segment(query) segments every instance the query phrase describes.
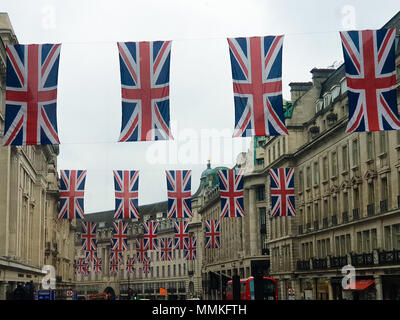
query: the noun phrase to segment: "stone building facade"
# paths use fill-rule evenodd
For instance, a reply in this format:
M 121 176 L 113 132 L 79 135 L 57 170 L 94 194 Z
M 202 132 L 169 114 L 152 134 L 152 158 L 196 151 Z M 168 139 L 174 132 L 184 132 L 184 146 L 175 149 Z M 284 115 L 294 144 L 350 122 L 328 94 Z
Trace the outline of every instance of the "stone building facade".
M 130 274 L 125 270 L 127 258 L 136 257 L 136 239 L 143 238 L 143 221 L 157 221 L 159 224 L 157 238 L 174 237 L 174 230 L 173 223 L 177 219 L 167 218 L 167 201 L 139 206 L 140 219 L 129 220 L 123 221 L 128 223 L 128 250 L 123 251 L 123 260 L 119 265 L 118 273 L 110 274 L 109 265 L 111 250 L 111 241 L 113 229 L 114 211 L 102 212 L 86 215 L 85 220 L 96 222 L 97 226 L 96 236 L 98 245 L 98 255 L 103 261 L 103 271 L 99 275 L 92 272 L 87 276 L 80 274 L 75 274 L 75 287 L 78 294 L 86 297 L 90 294 L 102 293 L 104 292 L 113 294 L 122 299 L 128 298 L 128 288 L 132 289 L 135 294 L 140 298 L 163 300 L 176 300 L 200 297 L 201 293 L 201 273 L 200 269 L 201 253 L 197 250 L 197 259 L 193 261 L 185 260 L 183 250 L 176 249 L 172 251 L 172 261 L 161 261 L 161 250 L 148 250 L 147 254 L 151 261 L 150 273 L 143 272 L 143 264 L 135 261 L 135 272 Z M 188 220 L 189 224 L 188 228 L 189 236 L 194 236 L 199 240 L 200 235 L 199 220 L 194 210 L 194 216 Z M 81 228 L 79 224 L 75 242 L 75 251 L 76 259 L 85 257 L 85 253 L 81 249 L 82 245 L 81 236 Z M 167 295 L 160 295 L 160 288 L 167 289 Z
M 54 266 L 56 273 L 56 284 L 58 289 L 67 288 L 73 284 L 73 236 L 70 230 L 74 226 L 68 221 L 58 221 L 57 217 L 58 195 L 57 158 L 59 151 L 58 146 L 0 146 L 0 299 L 13 298 L 15 290 L 20 284 L 23 288 L 28 282 L 33 289 L 40 289 L 43 276 L 42 268 L 45 264 Z M 5 113 L 6 83 L 6 45 L 18 43 L 7 13 L 0 13 L 0 138 L 3 145 Z
M 348 117 L 348 101 L 344 65 L 336 69 L 311 69 L 312 82 L 290 83 L 294 110 L 291 119 L 285 119 L 290 135 L 267 138 L 260 142 L 256 150 L 260 171 L 267 172 L 268 168 L 295 167 L 296 217 L 268 217 L 267 243 L 271 254 L 270 274 L 278 280 L 280 299 L 288 299 L 288 289 L 295 289 L 295 299 L 400 299 L 400 131 L 345 133 Z M 342 267 L 346 265 L 355 266 L 357 290 L 342 289 Z M 397 31 L 397 43 L 399 38 L 400 17 L 400 12 L 383 27 L 395 27 Z M 398 84 L 400 77 L 400 46 L 397 44 L 396 59 Z M 269 180 L 267 178 L 267 211 L 270 212 Z M 400 103 L 399 89 L 397 98 Z

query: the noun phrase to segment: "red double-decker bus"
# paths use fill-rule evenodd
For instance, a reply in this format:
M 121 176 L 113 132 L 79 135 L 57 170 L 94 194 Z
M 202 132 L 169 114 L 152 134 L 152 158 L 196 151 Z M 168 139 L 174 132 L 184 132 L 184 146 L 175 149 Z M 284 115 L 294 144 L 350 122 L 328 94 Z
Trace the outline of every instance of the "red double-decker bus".
M 263 277 L 264 290 L 263 299 L 266 300 L 278 300 L 278 293 L 277 280 L 272 278 L 267 277 Z M 248 277 L 250 278 L 240 279 L 240 300 L 254 300 L 254 277 Z M 233 300 L 233 291 L 232 280 L 227 281 L 226 296 L 226 300 Z

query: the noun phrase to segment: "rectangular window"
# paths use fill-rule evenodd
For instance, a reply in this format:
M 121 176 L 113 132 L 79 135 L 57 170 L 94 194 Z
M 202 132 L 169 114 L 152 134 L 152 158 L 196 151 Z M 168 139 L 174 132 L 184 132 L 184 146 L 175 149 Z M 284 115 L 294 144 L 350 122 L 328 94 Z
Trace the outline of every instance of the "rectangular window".
M 338 256 L 342 255 L 340 253 L 340 243 L 339 238 L 337 235 L 335 238 L 335 245 L 336 255 Z
M 362 253 L 363 252 L 362 245 L 362 234 L 361 232 L 357 232 L 357 251 L 358 253 Z
M 341 256 L 344 256 L 346 253 L 346 247 L 345 236 L 343 235 L 341 236 L 340 237 L 340 248 Z
M 353 140 L 353 148 L 352 152 L 353 152 L 352 156 L 353 160 L 353 166 L 358 166 L 359 164 L 359 149 L 358 140 Z
M 323 159 L 323 180 L 327 180 L 328 178 L 328 159 L 329 158 L 325 157 Z
M 343 171 L 347 171 L 348 169 L 348 149 L 347 145 L 346 145 L 342 147 L 342 155 L 343 167 Z
M 377 229 L 372 229 L 371 232 L 371 245 L 373 250 L 376 249 L 378 249 L 377 238 Z
M 264 201 L 265 199 L 265 186 L 263 185 L 256 187 L 256 200 L 259 201 Z
M 311 186 L 311 168 L 309 167 L 307 167 L 306 171 L 307 175 L 306 180 L 307 178 L 307 188 L 310 188 Z
M 392 241 L 393 249 L 398 250 L 400 250 L 400 224 L 395 224 L 397 225 L 392 225 Z
M 369 253 L 370 251 L 370 231 L 368 230 L 364 231 L 363 232 L 363 252 L 365 253 Z
M 353 205 L 355 209 L 359 208 L 360 199 L 359 194 L 359 189 L 357 188 L 358 189 L 353 189 L 353 193 L 354 197 L 353 198 L 353 203 L 354 201 Z
M 314 162 L 314 185 L 318 185 L 319 183 L 319 166 L 318 162 Z
M 381 200 L 387 200 L 388 198 L 388 184 L 386 176 L 385 178 L 384 176 L 381 180 Z
M 390 226 L 385 226 L 384 229 L 385 244 L 385 248 L 384 249 L 388 251 L 393 249 L 392 245 L 391 244 L 391 230 Z
M 331 247 L 330 238 L 327 239 L 327 245 L 326 243 L 327 249 L 327 255 L 331 255 Z
M 256 159 L 256 165 L 264 165 L 264 158 L 258 158 L 260 159 Z
M 335 215 L 337 214 L 337 198 L 335 195 L 332 199 L 332 214 Z
M 332 176 L 337 176 L 337 157 L 336 152 L 332 152 L 331 156 L 332 170 Z
M 368 204 L 373 204 L 375 201 L 374 190 L 374 186 L 373 181 L 372 183 L 368 183 Z
M 351 248 L 351 236 L 350 234 L 346 234 L 346 252 L 349 253 L 352 251 Z
M 301 171 L 303 170 L 299 171 L 299 191 L 301 192 L 303 191 L 304 183 L 303 171 Z
M 380 149 L 381 153 L 387 153 L 388 149 L 387 148 L 387 138 L 386 133 L 387 132 L 383 131 L 379 133 L 380 135 Z
M 277 146 L 277 150 L 278 158 L 280 155 L 280 150 L 281 152 L 280 147 L 280 141 L 278 141 Z
M 348 212 L 348 206 L 349 208 L 348 204 L 349 200 L 348 199 L 348 193 L 346 192 L 344 193 L 343 194 L 343 212 Z
M 367 152 L 368 160 L 374 159 L 375 157 L 374 152 L 374 148 L 373 137 L 372 132 L 367 132 Z

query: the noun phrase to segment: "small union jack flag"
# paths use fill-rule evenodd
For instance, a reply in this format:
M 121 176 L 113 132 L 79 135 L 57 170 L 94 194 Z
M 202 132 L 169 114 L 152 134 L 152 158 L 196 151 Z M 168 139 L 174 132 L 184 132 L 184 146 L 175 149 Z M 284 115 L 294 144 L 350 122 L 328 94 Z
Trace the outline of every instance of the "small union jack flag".
M 369 30 L 340 32 L 344 57 L 348 92 L 349 121 L 345 132 L 393 130 L 400 130 L 400 122 L 397 103 L 396 80 L 395 51 L 395 45 L 396 29 L 381 29 L 379 30 Z
M 101 273 L 103 268 L 102 259 L 103 258 L 97 257 L 96 257 L 93 263 L 93 270 L 95 274 Z
M 143 266 L 143 270 L 145 274 L 150 273 L 151 269 L 151 261 L 149 257 L 148 257 L 144 259 Z
M 138 193 L 139 175 L 139 171 L 130 171 L 114 170 L 115 200 L 115 210 L 114 219 L 127 219 L 140 218 L 138 210 Z
M 96 259 L 97 255 L 97 251 L 89 250 L 91 251 L 85 251 L 85 258 L 88 263 L 91 262 L 92 262 Z
M 121 221 L 116 222 L 118 223 L 114 222 L 113 221 L 114 229 L 112 241 L 112 249 L 110 250 L 117 252 L 128 250 L 128 246 L 127 241 L 128 237 L 127 233 L 127 229 L 128 223 L 124 223 Z
M 189 238 L 188 225 L 190 223 L 183 221 L 176 221 L 178 222 L 174 222 L 174 249 L 183 250 L 184 248 L 184 240 Z
M 165 238 L 160 239 L 160 245 L 161 255 L 160 260 L 163 261 L 171 261 L 172 259 L 173 241 L 173 239 L 169 237 L 165 237 Z
M 88 264 L 85 258 L 80 258 L 77 260 L 76 267 L 76 273 L 81 274 L 85 274 L 87 273 L 86 269 L 88 268 Z
M 84 219 L 84 192 L 85 186 L 86 170 L 60 170 L 60 177 L 61 175 L 60 184 L 60 208 L 58 218 L 61 219 Z
M 194 237 L 190 237 L 184 240 L 184 255 L 186 260 L 195 260 L 197 255 L 197 239 Z
M 128 258 L 126 264 L 126 271 L 131 274 L 135 272 L 135 267 L 134 265 L 135 261 L 133 257 L 132 258 Z
M 168 197 L 168 218 L 187 218 L 192 217 L 191 202 L 191 170 L 170 170 L 166 172 L 167 181 Z
M 112 260 L 116 261 L 117 263 L 122 262 L 123 262 L 123 255 L 121 251 L 111 251 L 110 258 Z
M 157 41 L 153 42 L 118 42 L 122 91 L 122 126 L 119 142 L 134 141 L 140 141 L 163 140 L 173 139 L 170 131 L 169 92 L 169 77 L 170 63 L 171 41 Z
M 265 37 L 235 38 L 228 38 L 230 56 L 232 73 L 235 109 L 235 126 L 234 137 L 287 135 L 288 132 L 285 125 L 282 94 L 282 56 L 283 36 L 269 36 Z
M 93 222 L 87 221 L 89 222 L 82 222 L 82 232 L 81 236 L 82 240 L 82 250 L 89 251 L 97 251 L 96 230 L 96 228 L 97 224 Z
M 109 268 L 111 274 L 113 274 L 118 273 L 119 269 L 119 266 L 118 261 L 115 260 L 117 259 L 111 258 Z
M 136 260 L 141 263 L 143 263 L 144 260 L 147 255 L 148 245 L 150 244 L 143 238 L 139 238 L 141 239 L 136 239 L 136 248 L 137 258 Z
M 236 170 L 220 170 L 218 171 L 220 191 L 221 205 L 221 210 L 220 217 L 241 217 L 245 216 L 243 195 L 244 191 L 243 186 L 243 174 L 242 170 Z
M 205 220 L 205 248 L 219 248 L 220 246 L 220 221 L 218 220 Z
M 146 242 L 145 247 L 147 247 L 149 251 L 150 250 L 154 250 L 158 249 L 157 236 L 157 231 L 159 224 L 158 222 L 151 221 L 147 222 L 144 222 L 143 225 L 144 229 L 144 233 L 143 237 L 145 242 Z
M 271 208 L 271 216 L 294 216 L 295 214 L 294 184 L 294 168 L 278 168 L 276 169 L 269 169 L 270 177 Z
M 60 54 L 61 44 L 33 44 L 29 45 L 7 45 L 6 51 L 7 55 L 6 82 L 6 105 L 4 135 L 4 145 L 39 145 L 58 144 L 60 143 L 57 131 L 57 114 L 56 110 L 57 94 L 58 70 Z

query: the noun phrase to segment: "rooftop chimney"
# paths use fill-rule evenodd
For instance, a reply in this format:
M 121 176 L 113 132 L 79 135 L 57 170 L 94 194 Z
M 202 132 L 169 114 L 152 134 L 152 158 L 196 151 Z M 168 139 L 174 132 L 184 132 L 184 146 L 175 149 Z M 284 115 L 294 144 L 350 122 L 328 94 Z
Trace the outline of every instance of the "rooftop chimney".
M 320 68 L 322 69 L 317 68 L 313 68 L 310 72 L 311 72 L 314 86 L 320 86 L 322 82 L 324 82 L 335 70 L 336 69 L 326 68 Z
M 293 102 L 297 100 L 299 98 L 311 88 L 313 84 L 312 82 L 293 82 L 289 83 L 291 95 L 291 101 Z

